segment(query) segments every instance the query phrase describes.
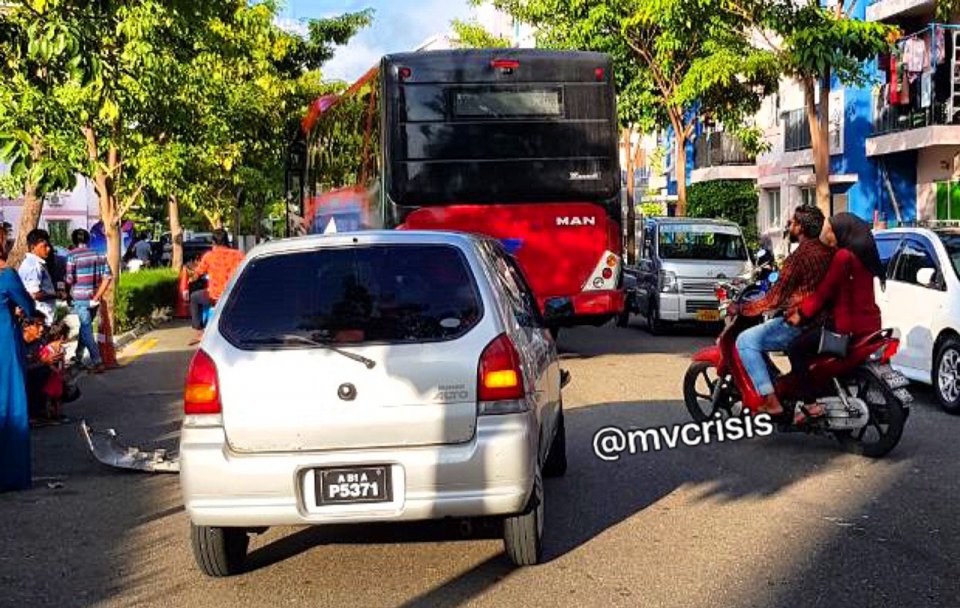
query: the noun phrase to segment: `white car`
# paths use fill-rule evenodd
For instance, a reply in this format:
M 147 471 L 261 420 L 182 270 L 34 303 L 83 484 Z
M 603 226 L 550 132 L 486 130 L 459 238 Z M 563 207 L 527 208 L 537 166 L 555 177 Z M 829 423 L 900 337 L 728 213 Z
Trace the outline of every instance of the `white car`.
M 893 366 L 911 380 L 932 385 L 943 408 L 950 413 L 960 414 L 960 277 L 957 272 L 960 261 L 960 229 L 902 228 L 878 231 L 875 236 L 882 260 L 887 266 L 887 284 L 885 292 L 877 289 L 876 296 L 882 315 L 883 326 L 897 328 L 901 341 L 899 350 L 892 360 Z
M 497 241 L 471 235 L 437 232 L 374 231 L 283 240 L 256 247 L 247 257 L 219 304 L 188 371 L 180 448 L 182 489 L 197 565 L 209 576 L 224 576 L 242 571 L 251 532 L 275 525 L 333 524 L 503 516 L 505 551 L 518 566 L 539 561 L 543 528 L 543 475 L 563 474 L 566 463 L 560 372 L 556 348 L 521 271 Z M 564 301 L 547 301 L 557 317 L 573 312 Z

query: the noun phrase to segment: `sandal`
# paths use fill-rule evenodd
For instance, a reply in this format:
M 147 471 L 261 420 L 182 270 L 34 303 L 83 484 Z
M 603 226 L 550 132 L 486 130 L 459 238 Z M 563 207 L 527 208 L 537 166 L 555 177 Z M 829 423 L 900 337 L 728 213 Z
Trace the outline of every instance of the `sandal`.
M 800 426 L 810 420 L 822 418 L 826 415 L 825 407 L 818 403 L 815 403 L 810 405 L 805 404 L 801 404 L 798 411 L 795 416 L 794 423 L 796 426 Z

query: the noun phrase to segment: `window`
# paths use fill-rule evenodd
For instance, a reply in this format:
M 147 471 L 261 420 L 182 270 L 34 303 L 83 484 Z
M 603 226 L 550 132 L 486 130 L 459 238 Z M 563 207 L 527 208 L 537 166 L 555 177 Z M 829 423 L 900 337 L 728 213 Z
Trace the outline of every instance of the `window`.
M 937 269 L 937 264 L 929 252 L 927 244 L 913 239 L 906 239 L 902 245 L 894 273 L 893 280 L 904 283 L 918 285 L 917 274 L 921 269 L 927 268 Z
M 527 90 L 482 89 L 478 90 L 462 90 L 453 92 L 453 115 L 459 118 L 545 117 L 558 117 L 562 115 L 562 97 L 560 87 L 551 89 Z
M 816 206 L 817 203 L 816 198 L 816 192 L 815 188 L 811 187 L 800 188 L 801 200 L 801 205 L 807 205 Z
M 766 190 L 767 208 L 767 222 L 769 227 L 773 228 L 780 227 L 782 223 L 781 193 L 779 189 Z
M 747 255 L 742 236 L 737 228 L 717 225 L 675 224 L 660 225 L 658 248 L 660 258 L 667 259 L 714 260 L 721 261 L 746 260 Z
M 895 266 L 896 253 L 901 241 L 899 236 L 889 236 L 885 237 L 881 236 L 876 238 L 876 242 L 881 261 L 887 269 L 887 274 L 888 278 L 892 278 L 892 271 Z
M 329 344 L 386 343 L 413 343 L 456 339 L 469 331 L 482 318 L 482 304 L 467 261 L 457 248 L 440 245 L 386 245 L 366 247 L 330 248 L 256 258 L 247 265 L 225 307 L 220 325 L 223 335 L 240 349 L 303 347 L 302 338 Z
M 517 321 L 522 327 L 541 327 L 542 324 L 538 305 L 526 280 L 513 258 L 499 247 L 491 247 L 490 254 L 495 266 L 497 277 L 502 284 L 509 299 Z

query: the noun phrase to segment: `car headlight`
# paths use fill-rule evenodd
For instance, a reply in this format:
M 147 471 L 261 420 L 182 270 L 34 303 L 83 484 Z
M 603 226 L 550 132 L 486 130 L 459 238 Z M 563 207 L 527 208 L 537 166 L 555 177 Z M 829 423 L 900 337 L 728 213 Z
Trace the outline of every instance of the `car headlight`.
M 660 270 L 660 289 L 661 293 L 679 293 L 679 288 L 676 273 L 670 271 Z

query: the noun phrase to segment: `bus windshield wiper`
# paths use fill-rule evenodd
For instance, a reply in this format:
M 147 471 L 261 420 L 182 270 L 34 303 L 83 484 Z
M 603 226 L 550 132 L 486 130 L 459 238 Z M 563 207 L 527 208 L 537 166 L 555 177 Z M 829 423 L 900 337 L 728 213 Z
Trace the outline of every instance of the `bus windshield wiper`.
M 359 362 L 369 369 L 373 369 L 376 365 L 376 362 L 363 356 L 343 350 L 331 344 L 318 341 L 308 337 L 296 334 L 281 334 L 274 337 L 254 340 L 255 342 L 276 344 L 277 343 L 299 342 L 307 345 L 334 352 L 352 360 Z

